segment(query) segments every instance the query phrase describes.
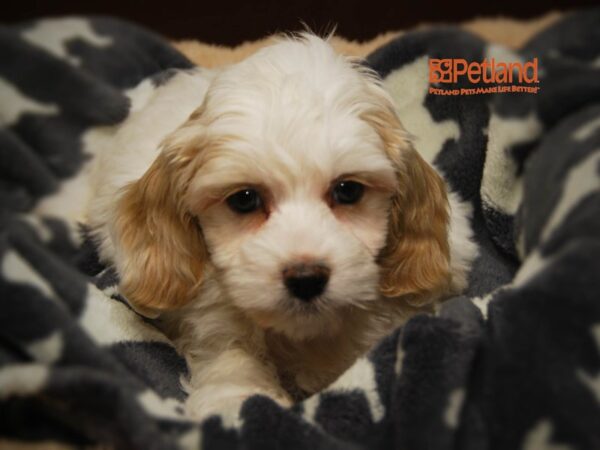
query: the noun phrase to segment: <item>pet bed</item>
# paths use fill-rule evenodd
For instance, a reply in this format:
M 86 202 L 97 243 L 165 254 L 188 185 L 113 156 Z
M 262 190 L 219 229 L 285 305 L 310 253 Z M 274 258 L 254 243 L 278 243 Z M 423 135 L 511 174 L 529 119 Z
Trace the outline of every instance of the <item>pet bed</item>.
M 194 65 L 163 38 L 127 22 L 101 17 L 44 20 L 0 28 L 0 302 L 0 448 L 58 448 L 83 447 L 158 449 L 297 449 L 598 449 L 600 443 L 600 12 L 599 8 L 566 14 L 530 38 L 519 50 L 511 51 L 460 28 L 436 26 L 399 35 L 367 56 L 369 65 L 382 76 L 406 128 L 416 137 L 416 147 L 435 165 L 469 214 L 478 250 L 465 294 L 447 301 L 435 315 L 418 315 L 378 344 L 329 387 L 287 411 L 260 395 L 247 400 L 235 424 L 215 416 L 200 424 L 185 419 L 180 378 L 186 374 L 185 362 L 153 324 L 130 310 L 116 291 L 117 274 L 100 263 L 84 229 L 77 225 L 77 211 L 87 195 L 84 188 L 93 154 L 90 149 L 144 104 L 130 99 L 150 96 L 180 70 L 189 70 Z M 461 58 L 477 62 L 490 57 L 508 61 L 539 59 L 539 93 L 533 94 L 434 95 L 429 93 L 428 58 Z

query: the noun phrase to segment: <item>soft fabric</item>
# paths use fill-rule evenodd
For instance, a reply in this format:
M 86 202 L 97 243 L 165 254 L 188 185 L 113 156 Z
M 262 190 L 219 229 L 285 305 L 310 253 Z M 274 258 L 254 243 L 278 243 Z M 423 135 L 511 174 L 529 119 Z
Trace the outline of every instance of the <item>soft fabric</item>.
M 329 388 L 286 411 L 267 398 L 256 396 L 245 402 L 239 421 L 225 424 L 218 415 L 199 425 L 183 418 L 180 378 L 186 374 L 186 364 L 157 327 L 131 310 L 116 291 L 117 275 L 99 262 L 83 227 L 78 226 L 92 154 L 87 149 L 132 113 L 177 70 L 187 70 L 193 65 L 160 37 L 133 25 L 106 18 L 44 20 L 0 29 L 0 207 L 2 211 L 0 245 L 0 448 L 26 444 L 77 446 L 101 444 L 113 448 L 166 449 L 188 448 L 451 449 L 600 449 L 600 65 L 600 9 L 570 13 L 532 38 L 517 54 L 454 27 L 439 27 L 405 34 L 369 55 L 368 63 L 381 74 L 406 128 L 415 136 L 417 148 L 439 169 L 471 218 L 479 253 L 464 295 L 448 300 L 434 316 L 417 315 L 360 359 Z M 474 61 L 493 56 L 507 60 L 539 58 L 541 78 L 539 94 L 440 96 L 428 94 L 428 57 L 459 57 Z

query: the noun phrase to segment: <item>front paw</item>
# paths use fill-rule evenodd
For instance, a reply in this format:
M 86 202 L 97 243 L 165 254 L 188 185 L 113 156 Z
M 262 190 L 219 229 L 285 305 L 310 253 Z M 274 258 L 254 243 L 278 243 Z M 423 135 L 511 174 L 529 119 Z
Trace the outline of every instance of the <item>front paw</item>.
M 185 406 L 187 416 L 195 420 L 201 421 L 215 415 L 220 416 L 223 426 L 236 428 L 241 425 L 240 412 L 242 406 L 246 399 L 254 395 L 263 395 L 269 397 L 283 407 L 286 408 L 291 406 L 292 402 L 290 398 L 285 392 L 278 390 L 267 390 L 262 388 L 230 384 L 225 385 L 208 385 L 191 392 L 186 402 Z

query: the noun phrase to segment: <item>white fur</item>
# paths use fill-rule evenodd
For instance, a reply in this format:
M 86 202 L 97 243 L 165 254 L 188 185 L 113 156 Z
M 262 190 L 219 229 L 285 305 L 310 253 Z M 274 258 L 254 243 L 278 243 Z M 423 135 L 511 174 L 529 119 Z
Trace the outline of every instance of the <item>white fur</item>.
M 100 156 L 94 181 L 96 191 L 88 217 L 99 244 L 102 259 L 119 265 L 123 253 L 110 230 L 123 187 L 141 177 L 159 154 L 161 141 L 171 133 L 171 143 L 202 142 L 218 136 L 235 136 L 216 152 L 198 157 L 204 159 L 185 194 L 185 204 L 199 222 L 210 257 L 198 296 L 183 308 L 163 315 L 163 324 L 189 362 L 191 377 L 184 382 L 189 394 L 187 412 L 200 419 L 217 412 L 234 417 L 244 399 L 256 393 L 265 394 L 284 405 L 292 404 L 286 382 L 305 393 L 315 392 L 331 382 L 383 334 L 399 324 L 398 319 L 382 313 L 377 258 L 386 241 L 391 194 L 397 186 L 395 170 L 384 151 L 380 135 L 360 117 L 377 101 L 371 94 L 374 89 L 385 95 L 372 76 L 333 51 L 327 42 L 307 34 L 300 39 L 285 39 L 236 65 L 214 73 L 182 73 L 157 90 L 144 109 L 134 112 L 115 136 L 111 148 Z M 282 267 L 303 260 L 322 262 L 332 270 L 325 292 L 307 306 L 288 294 L 281 279 Z M 463 288 L 474 252 L 466 212 L 457 206 L 451 218 L 452 271 L 455 288 Z M 231 186 L 257 186 L 269 192 L 268 212 L 263 216 L 239 216 L 222 201 L 213 202 L 219 192 Z M 359 207 L 332 207 L 325 198 L 334 180 L 349 174 L 365 177 L 379 187 L 368 187 Z M 199 105 L 203 105 L 202 124 L 177 129 Z
M 161 143 L 167 135 L 184 122 L 203 100 L 209 83 L 209 76 L 207 72 L 191 71 L 180 72 L 166 83 L 158 88 L 152 97 L 147 98 L 143 109 L 134 108 L 125 122 L 105 142 L 95 161 L 91 177 L 91 182 L 94 191 L 92 200 L 88 209 L 87 221 L 97 232 L 100 256 L 103 260 L 114 261 L 115 251 L 109 233 L 109 226 L 121 189 L 128 184 L 140 178 L 150 166 L 160 151 Z

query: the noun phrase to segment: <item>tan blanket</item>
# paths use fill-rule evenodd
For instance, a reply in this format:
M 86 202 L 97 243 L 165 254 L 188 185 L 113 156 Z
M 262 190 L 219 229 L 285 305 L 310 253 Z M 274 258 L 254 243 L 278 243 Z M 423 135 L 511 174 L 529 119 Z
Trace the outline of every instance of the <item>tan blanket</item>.
M 495 18 L 479 18 L 459 24 L 460 27 L 481 37 L 485 40 L 506 46 L 513 49 L 521 47 L 528 39 L 560 18 L 562 13 L 553 11 L 539 17 L 525 21 L 501 17 Z M 208 44 L 195 40 L 185 40 L 174 42 L 175 47 L 195 63 L 204 67 L 216 67 L 237 62 L 245 58 L 270 42 L 274 37 L 266 37 L 259 40 L 244 43 L 235 47 L 230 47 Z M 352 41 L 338 36 L 333 38 L 333 46 L 343 54 L 363 57 L 408 30 L 384 32 L 373 39 L 365 42 Z M 431 24 L 423 24 L 413 29 L 425 29 L 432 26 Z

